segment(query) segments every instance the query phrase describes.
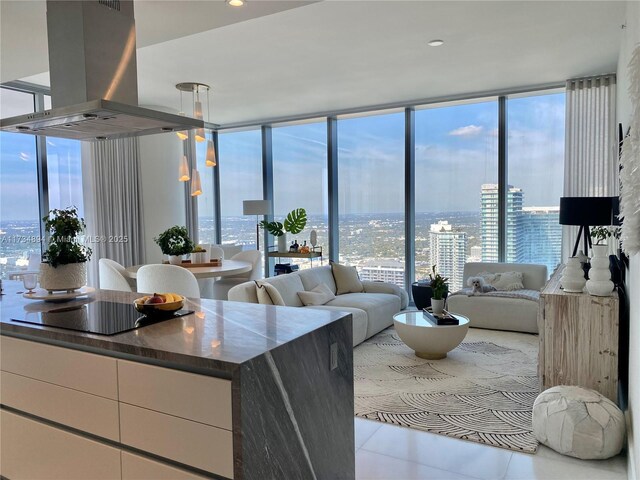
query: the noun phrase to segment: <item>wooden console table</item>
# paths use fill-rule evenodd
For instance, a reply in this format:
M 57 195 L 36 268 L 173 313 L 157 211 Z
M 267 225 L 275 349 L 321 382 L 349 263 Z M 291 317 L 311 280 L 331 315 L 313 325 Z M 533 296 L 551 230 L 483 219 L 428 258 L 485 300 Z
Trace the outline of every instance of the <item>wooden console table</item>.
M 540 347 L 539 352 L 539 375 L 541 391 L 557 385 L 574 385 L 596 390 L 617 403 L 618 374 L 619 302 L 617 291 L 608 297 L 591 296 L 587 293 L 567 293 L 560 288 L 560 280 L 564 266 L 560 266 L 541 292 L 538 319 Z

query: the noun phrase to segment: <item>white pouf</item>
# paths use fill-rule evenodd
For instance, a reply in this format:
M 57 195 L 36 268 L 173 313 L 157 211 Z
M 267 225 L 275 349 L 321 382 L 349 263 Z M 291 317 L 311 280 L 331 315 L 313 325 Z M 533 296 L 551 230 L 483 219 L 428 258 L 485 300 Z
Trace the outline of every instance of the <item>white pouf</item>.
M 542 392 L 534 401 L 532 422 L 534 435 L 538 441 L 562 454 L 583 459 L 605 459 L 617 455 L 622 449 L 625 433 L 625 421 L 623 413 L 613 402 L 596 391 L 574 386 L 556 386 Z

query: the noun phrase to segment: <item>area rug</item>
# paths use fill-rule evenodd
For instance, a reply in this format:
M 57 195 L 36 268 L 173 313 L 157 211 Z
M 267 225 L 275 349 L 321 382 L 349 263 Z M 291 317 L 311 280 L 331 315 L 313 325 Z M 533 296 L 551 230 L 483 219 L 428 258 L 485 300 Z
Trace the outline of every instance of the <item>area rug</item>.
M 535 453 L 538 444 L 532 433 L 531 416 L 533 403 L 538 393 L 537 361 L 538 339 L 536 335 L 476 329 L 470 329 L 463 343 L 442 360 L 428 360 L 417 357 L 412 350 L 403 343 L 391 327 L 368 340 L 354 349 L 355 400 L 355 416 L 371 419 L 522 452 Z

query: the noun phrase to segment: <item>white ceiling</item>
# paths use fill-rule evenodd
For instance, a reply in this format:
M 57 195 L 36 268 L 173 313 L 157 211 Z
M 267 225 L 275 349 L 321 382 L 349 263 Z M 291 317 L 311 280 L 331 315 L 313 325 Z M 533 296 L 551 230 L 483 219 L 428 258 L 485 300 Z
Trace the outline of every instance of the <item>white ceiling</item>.
M 179 96 L 173 85 L 185 81 L 197 81 L 213 85 L 211 122 L 223 124 L 284 117 L 424 99 L 561 82 L 568 78 L 615 71 L 626 2 L 605 1 L 455 2 L 406 1 L 326 1 L 283 10 L 295 2 L 247 1 L 244 17 L 239 19 L 237 11 L 220 2 L 152 2 L 136 1 L 136 22 L 138 30 L 138 79 L 140 104 L 179 108 Z M 30 16 L 23 6 L 6 10 L 2 0 L 2 81 L 7 80 L 5 66 L 11 72 L 24 72 L 18 78 L 46 71 L 48 65 L 35 57 L 46 56 L 46 48 L 24 33 L 18 36 L 16 24 Z M 427 47 L 426 42 L 436 37 L 446 41 L 444 47 Z M 3 56 L 7 48 L 21 51 L 10 58 Z M 245 13 L 256 7 L 265 8 L 259 13 Z M 5 21 L 13 26 L 11 32 L 5 33 Z M 7 10 L 14 15 L 14 20 L 5 18 Z M 30 80 L 47 79 L 42 74 Z M 35 5 L 43 2 L 20 2 Z

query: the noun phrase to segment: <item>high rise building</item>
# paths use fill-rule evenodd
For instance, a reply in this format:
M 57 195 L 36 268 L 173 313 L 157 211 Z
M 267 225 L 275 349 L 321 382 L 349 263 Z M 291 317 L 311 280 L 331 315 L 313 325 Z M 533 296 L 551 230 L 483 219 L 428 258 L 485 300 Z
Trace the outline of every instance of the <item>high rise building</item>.
M 463 287 L 463 271 L 467 256 L 467 232 L 452 231 L 452 226 L 446 221 L 440 221 L 435 224 L 431 224 L 429 234 L 429 256 L 431 265 L 436 265 L 437 271 L 443 276 L 449 278 L 449 287 L 450 291 L 456 291 Z
M 498 225 L 499 221 L 498 212 L 498 184 L 483 184 L 481 188 L 481 230 L 482 252 L 482 261 L 487 262 L 499 262 L 498 247 Z M 517 240 L 520 236 L 521 222 L 521 216 L 523 201 L 523 193 L 522 189 L 509 185 L 507 193 L 507 234 L 506 257 L 507 262 L 517 262 Z
M 523 207 L 520 224 L 520 235 L 517 246 L 517 258 L 520 263 L 546 264 L 550 274 L 560 262 L 562 237 L 562 229 L 559 223 L 559 207 Z
M 364 264 L 358 267 L 359 276 L 361 280 L 372 281 L 380 281 L 395 284 L 404 289 L 404 263 L 393 259 L 371 259 Z

